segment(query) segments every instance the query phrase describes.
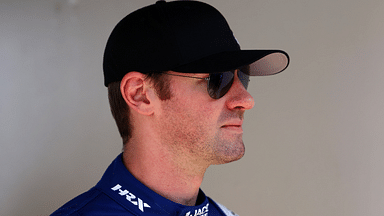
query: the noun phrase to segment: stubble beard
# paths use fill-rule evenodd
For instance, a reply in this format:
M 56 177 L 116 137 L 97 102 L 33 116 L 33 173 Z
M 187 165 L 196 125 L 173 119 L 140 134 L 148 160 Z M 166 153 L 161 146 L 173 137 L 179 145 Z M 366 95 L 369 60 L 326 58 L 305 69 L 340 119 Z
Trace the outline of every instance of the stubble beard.
M 182 125 L 166 125 L 168 126 L 163 125 L 165 131 L 162 138 L 163 143 L 168 146 L 171 153 L 175 158 L 175 162 L 179 160 L 179 165 L 192 168 L 196 168 L 200 167 L 203 171 L 211 165 L 215 165 L 229 163 L 241 159 L 245 152 L 245 148 L 242 137 L 242 134 L 235 134 L 227 133 L 221 129 L 220 129 L 212 136 L 213 131 L 207 131 L 207 128 L 215 128 L 203 125 L 195 126 L 193 130 L 188 126 L 183 128 Z M 187 160 L 189 164 L 184 164 Z
M 213 164 L 215 164 L 215 165 L 228 163 L 236 161 L 240 159 L 244 156 L 245 152 L 245 146 L 243 142 L 242 135 L 243 134 L 234 134 L 229 138 L 221 136 L 216 139 L 215 140 L 216 143 L 212 146 L 216 149 L 214 150 L 215 154 L 215 159 L 216 159 Z
M 203 164 L 210 165 L 215 165 L 228 163 L 239 160 L 244 156 L 245 152 L 245 146 L 242 138 L 242 134 L 223 134 L 222 128 L 212 137 L 209 136 L 209 132 L 201 128 L 205 127 L 197 127 L 196 130 L 189 133 L 185 133 L 185 131 L 180 130 L 174 133 L 174 137 L 172 145 L 173 149 L 177 149 L 181 150 L 180 147 L 186 151 L 182 152 L 185 153 L 196 161 L 200 161 L 203 166 Z
M 224 164 L 236 161 L 243 157 L 245 153 L 245 148 L 241 133 L 232 133 L 220 127 L 220 122 L 224 122 L 230 119 L 243 119 L 244 111 L 233 113 L 229 113 L 221 114 L 218 120 L 219 123 L 201 123 L 205 121 L 197 116 L 194 117 L 184 113 L 183 110 L 177 110 L 177 106 L 167 106 L 169 108 L 164 113 L 160 122 L 159 128 L 162 134 L 160 134 L 163 144 L 167 145 L 169 149 L 175 157 L 179 157 L 179 160 L 186 159 L 183 161 L 193 161 L 193 163 L 201 164 L 201 167 L 217 164 Z M 174 115 L 174 113 L 179 113 L 179 115 Z

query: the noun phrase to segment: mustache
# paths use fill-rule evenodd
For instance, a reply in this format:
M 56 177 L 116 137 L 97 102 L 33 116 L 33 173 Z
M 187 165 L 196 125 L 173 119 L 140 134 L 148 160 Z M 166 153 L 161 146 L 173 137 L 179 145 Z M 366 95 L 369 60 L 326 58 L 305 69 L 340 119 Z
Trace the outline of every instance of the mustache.
M 229 113 L 224 113 L 220 116 L 219 117 L 219 122 L 224 122 L 228 121 L 232 119 L 238 119 L 242 120 L 244 119 L 244 115 L 245 111 L 237 110 L 239 111 L 227 112 Z

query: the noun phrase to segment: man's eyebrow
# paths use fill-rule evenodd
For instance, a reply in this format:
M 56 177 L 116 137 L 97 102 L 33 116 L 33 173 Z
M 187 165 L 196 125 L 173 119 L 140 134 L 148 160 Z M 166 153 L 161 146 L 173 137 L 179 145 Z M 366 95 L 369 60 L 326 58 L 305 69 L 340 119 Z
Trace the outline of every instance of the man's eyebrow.
M 190 73 L 176 72 L 177 73 L 181 73 L 182 75 L 189 76 L 200 77 L 204 77 L 209 76 L 209 73 Z
M 195 76 L 204 77 L 209 75 L 209 73 L 191 73 L 191 75 Z

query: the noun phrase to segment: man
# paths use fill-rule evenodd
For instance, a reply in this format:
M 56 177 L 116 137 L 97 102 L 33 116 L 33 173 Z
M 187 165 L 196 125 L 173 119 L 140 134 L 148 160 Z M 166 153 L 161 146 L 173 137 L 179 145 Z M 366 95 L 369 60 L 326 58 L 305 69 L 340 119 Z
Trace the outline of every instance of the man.
M 226 208 L 206 196 L 200 188 L 206 169 L 213 164 L 223 164 L 240 159 L 244 154 L 245 149 L 242 139 L 242 127 L 244 112 L 254 106 L 254 100 L 247 90 L 249 76 L 277 74 L 288 66 L 289 58 L 285 52 L 277 50 L 241 50 L 239 45 L 223 16 L 213 7 L 204 3 L 195 1 L 177 1 L 171 2 L 159 1 L 154 4 L 131 13 L 118 23 L 108 39 L 104 55 L 104 70 L 105 84 L 108 88 L 111 109 L 123 141 L 123 152 L 111 164 L 98 184 L 88 191 L 72 200 L 56 211 L 53 215 L 180 215 L 184 216 L 213 215 L 235 215 Z

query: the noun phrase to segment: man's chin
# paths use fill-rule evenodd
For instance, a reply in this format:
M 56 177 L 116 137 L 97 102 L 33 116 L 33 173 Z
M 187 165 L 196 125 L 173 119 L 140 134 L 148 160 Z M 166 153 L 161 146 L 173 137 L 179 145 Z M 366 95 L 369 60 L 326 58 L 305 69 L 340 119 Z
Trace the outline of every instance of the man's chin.
M 233 150 L 230 152 L 225 152 L 225 154 L 221 155 L 218 157 L 217 158 L 216 165 L 229 163 L 232 162 L 239 160 L 244 156 L 245 152 L 245 149 L 243 144 L 242 148 L 240 148 Z

